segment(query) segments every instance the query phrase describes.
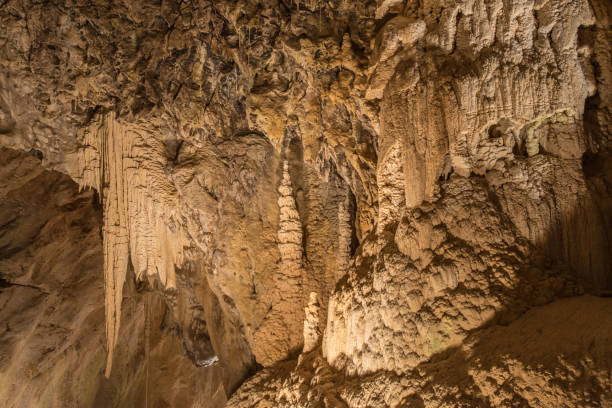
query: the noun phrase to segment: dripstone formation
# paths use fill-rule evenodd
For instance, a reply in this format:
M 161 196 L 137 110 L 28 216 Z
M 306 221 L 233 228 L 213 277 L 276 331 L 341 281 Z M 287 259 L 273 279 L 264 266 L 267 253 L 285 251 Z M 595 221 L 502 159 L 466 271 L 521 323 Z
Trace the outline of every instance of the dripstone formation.
M 0 2 L 0 404 L 7 407 L 605 407 L 612 404 L 612 6 L 608 0 L 73 0 L 58 2 L 7 0 Z

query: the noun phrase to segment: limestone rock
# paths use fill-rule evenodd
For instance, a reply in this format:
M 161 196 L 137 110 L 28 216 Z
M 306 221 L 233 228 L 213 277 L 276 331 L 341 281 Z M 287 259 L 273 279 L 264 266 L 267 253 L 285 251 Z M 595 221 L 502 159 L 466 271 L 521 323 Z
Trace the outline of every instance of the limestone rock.
M 609 294 L 612 289 L 612 164 L 611 157 L 612 91 L 612 8 L 606 0 L 327 0 L 66 1 L 4 0 L 0 4 L 0 315 L 0 395 L 8 406 L 296 406 L 360 407 L 383 406 L 603 406 L 610 405 Z

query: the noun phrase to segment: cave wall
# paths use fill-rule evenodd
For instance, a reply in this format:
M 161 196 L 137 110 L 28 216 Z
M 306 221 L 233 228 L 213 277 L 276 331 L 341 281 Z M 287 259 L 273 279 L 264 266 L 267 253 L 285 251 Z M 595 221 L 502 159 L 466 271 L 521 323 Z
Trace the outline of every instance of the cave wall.
M 167 304 L 162 297 L 138 287 L 133 272 L 129 277 L 124 293 L 121 339 L 117 345 L 117 368 L 107 380 L 103 374 L 106 359 L 105 340 L 104 286 L 100 204 L 92 191 L 79 191 L 78 185 L 64 174 L 44 169 L 36 152 L 23 152 L 2 148 L 0 154 L 0 223 L 2 230 L 0 237 L 0 314 L 2 325 L 0 332 L 0 399 L 5 407 L 101 407 L 117 406 L 126 407 L 143 406 L 146 398 L 152 407 L 164 403 L 175 407 L 206 402 L 207 406 L 223 406 L 226 400 L 220 367 L 198 367 L 186 356 L 184 342 L 190 338 L 182 335 L 178 321 L 171 315 Z M 211 347 L 210 342 L 201 341 L 200 347 Z
M 72 1 L 61 4 L 8 0 L 0 7 L 0 40 L 0 146 L 37 153 L 45 169 L 61 172 L 99 197 L 100 251 L 88 271 L 104 280 L 104 335 L 105 375 L 128 377 L 122 354 L 146 319 L 127 314 L 125 296 L 137 286 L 152 296 L 172 331 L 159 338 L 158 356 L 192 364 L 187 372 L 212 365 L 217 371 L 193 387 L 235 393 L 228 406 L 343 406 L 444 406 L 465 380 L 471 383 L 453 403 L 464 406 L 517 404 L 566 406 L 609 403 L 610 357 L 598 342 L 610 335 L 605 301 L 592 297 L 612 291 L 610 193 L 611 54 L 610 3 L 601 0 L 481 1 L 464 0 L 270 1 Z M 546 350 L 533 332 L 537 316 L 553 319 L 541 324 L 554 337 L 554 313 L 569 313 L 573 306 L 600 319 L 601 328 L 591 334 L 588 320 L 568 348 Z M 554 388 L 540 381 L 560 367 L 550 356 L 568 352 L 566 381 Z M 524 327 L 534 344 L 533 354 L 512 357 L 523 337 L 511 334 Z M 493 348 L 479 344 L 489 338 L 512 356 L 478 365 Z M 436 373 L 456 363 L 455 380 Z M 535 392 L 527 390 L 518 379 L 539 384 Z M 589 338 L 597 344 L 594 350 L 583 350 Z M 127 387 L 135 398 L 142 383 Z M 581 375 L 597 386 L 580 386 Z M 483 386 L 494 375 L 497 386 Z M 241 389 L 239 384 L 259 370 Z M 545 368 L 524 368 L 538 362 Z M 552 399 L 536 400 L 539 392 Z M 586 374 L 575 374 L 581 363 Z

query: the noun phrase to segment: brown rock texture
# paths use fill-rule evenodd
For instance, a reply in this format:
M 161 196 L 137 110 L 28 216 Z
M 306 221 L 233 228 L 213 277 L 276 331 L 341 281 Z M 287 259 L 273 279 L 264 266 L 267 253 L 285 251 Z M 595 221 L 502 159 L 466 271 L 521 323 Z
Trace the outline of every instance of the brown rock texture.
M 135 286 L 133 275 L 126 285 L 123 300 L 123 320 L 117 349 L 116 368 L 108 380 L 103 375 L 107 354 L 105 350 L 103 252 L 100 232 L 101 216 L 97 199 L 91 191 L 79 192 L 78 185 L 67 176 L 58 172 L 45 170 L 34 152 L 28 153 L 2 148 L 0 152 L 0 224 L 2 228 L 0 239 L 0 306 L 1 327 L 0 334 L 0 399 L 3 407 L 123 407 L 144 406 L 146 398 L 151 406 L 157 406 L 164 401 L 171 406 L 224 406 L 225 398 L 219 367 L 198 368 L 182 351 L 178 324 L 170 315 L 168 306 L 159 295 L 149 294 L 151 301 L 149 319 L 145 318 L 144 292 Z M 149 358 L 145 359 L 145 324 L 154 327 L 149 338 Z
M 72 0 L 61 2 L 0 0 L 0 397 L 9 406 L 286 407 L 603 407 L 612 405 L 612 199 L 612 6 L 607 0 L 141 0 Z

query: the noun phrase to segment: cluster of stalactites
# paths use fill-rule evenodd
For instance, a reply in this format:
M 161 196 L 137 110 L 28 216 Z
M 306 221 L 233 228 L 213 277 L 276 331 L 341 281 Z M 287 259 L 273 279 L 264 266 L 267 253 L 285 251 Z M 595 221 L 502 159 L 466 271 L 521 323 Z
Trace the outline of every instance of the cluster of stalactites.
M 110 376 L 114 351 L 118 340 L 124 284 L 130 259 L 137 279 L 143 279 L 149 275 L 159 280 L 165 288 L 175 287 L 175 265 L 181 262 L 184 237 L 180 229 L 172 231 L 167 227 L 173 216 L 167 201 L 174 199 L 172 186 L 153 184 L 155 180 L 165 180 L 155 175 L 164 167 L 150 154 L 156 147 L 152 142 L 144 152 L 144 147 L 151 141 L 146 131 L 135 127 L 126 127 L 117 120 L 112 112 L 101 119 L 98 125 L 87 130 L 83 137 L 84 147 L 79 152 L 80 186 L 93 187 L 101 193 L 103 209 L 103 242 L 107 347 L 108 353 L 105 375 Z

